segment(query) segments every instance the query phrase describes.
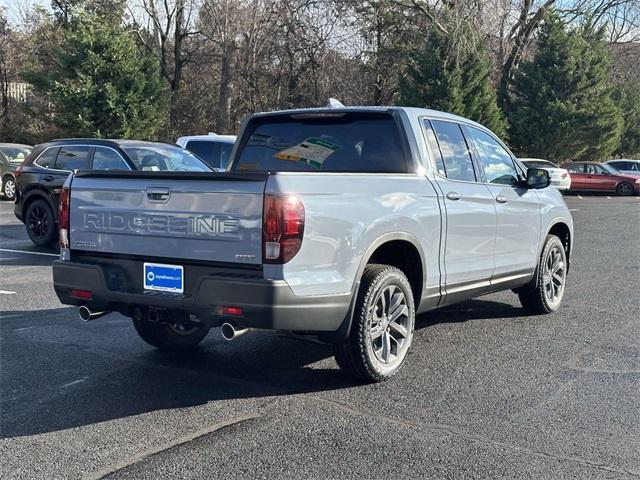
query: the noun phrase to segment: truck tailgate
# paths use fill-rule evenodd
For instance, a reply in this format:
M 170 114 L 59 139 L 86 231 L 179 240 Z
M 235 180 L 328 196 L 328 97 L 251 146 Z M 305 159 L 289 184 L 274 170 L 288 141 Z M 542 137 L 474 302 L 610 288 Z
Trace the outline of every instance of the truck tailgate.
M 261 264 L 261 249 L 263 194 L 267 175 L 247 175 L 227 173 L 205 174 L 146 172 L 78 172 L 73 179 L 71 186 L 70 217 L 70 249 L 94 252 L 133 255 L 141 257 L 254 264 Z

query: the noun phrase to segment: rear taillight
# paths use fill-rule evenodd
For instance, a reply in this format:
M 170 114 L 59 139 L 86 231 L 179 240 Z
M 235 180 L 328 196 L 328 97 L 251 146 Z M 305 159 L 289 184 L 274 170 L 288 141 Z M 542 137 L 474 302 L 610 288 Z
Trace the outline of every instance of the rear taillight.
M 568 175 L 568 173 L 567 172 L 563 172 L 561 175 L 562 180 L 563 179 L 567 177 Z
M 298 252 L 302 244 L 305 220 L 305 209 L 299 198 L 294 195 L 280 195 L 266 194 L 264 198 L 263 221 L 263 263 L 282 264 L 292 259 Z
M 61 249 L 69 249 L 69 227 L 70 205 L 70 188 L 65 186 L 61 191 L 60 196 L 59 221 L 59 241 Z

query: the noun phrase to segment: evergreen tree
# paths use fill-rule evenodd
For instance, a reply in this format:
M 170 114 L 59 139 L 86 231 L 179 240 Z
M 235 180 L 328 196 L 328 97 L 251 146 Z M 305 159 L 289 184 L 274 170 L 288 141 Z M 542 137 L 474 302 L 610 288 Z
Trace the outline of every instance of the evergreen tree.
M 497 104 L 496 90 L 491 80 L 491 64 L 485 46 L 480 42 L 476 42 L 474 49 L 467 51 L 456 48 L 452 38 L 434 29 L 430 33 L 421 48 L 414 50 L 410 56 L 405 75 L 400 81 L 399 104 L 409 106 L 432 108 L 464 116 L 485 125 L 500 136 L 505 130 L 504 117 Z
M 630 80 L 619 85 L 615 88 L 613 97 L 619 107 L 621 108 L 623 117 L 623 130 L 620 142 L 614 154 L 618 157 L 636 158 L 640 156 L 640 81 L 636 80 Z
M 152 138 L 166 118 L 166 90 L 160 77 L 157 60 L 139 47 L 131 34 L 114 22 L 105 22 L 102 17 L 80 11 L 72 16 L 69 24 L 59 28 L 61 41 L 49 46 L 48 57 L 56 60 L 35 71 L 24 72 L 23 77 L 32 84 L 37 92 L 44 94 L 52 104 L 51 121 L 60 128 L 62 134 L 72 136 L 129 138 Z
M 622 128 L 622 120 L 619 108 L 612 99 L 609 76 L 610 55 L 604 40 L 604 30 L 595 28 L 589 21 L 580 27 L 569 29 L 556 13 L 549 13 L 541 28 L 537 45 L 538 49 L 532 60 L 523 63 L 513 79 L 507 108 L 511 142 L 515 150 L 530 156 L 546 158 L 557 161 L 572 160 L 601 160 L 611 155 L 618 145 Z

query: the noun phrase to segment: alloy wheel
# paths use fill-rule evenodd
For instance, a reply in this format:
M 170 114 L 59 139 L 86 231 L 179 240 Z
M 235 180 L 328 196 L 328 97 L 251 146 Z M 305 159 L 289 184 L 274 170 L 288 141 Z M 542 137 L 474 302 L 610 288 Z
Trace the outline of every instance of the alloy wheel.
M 566 278 L 566 267 L 563 253 L 558 245 L 550 249 L 544 262 L 543 277 L 544 294 L 550 303 L 557 303 L 562 299 Z
M 4 193 L 7 198 L 7 199 L 12 200 L 15 198 L 15 181 L 11 178 L 10 178 L 5 181 L 4 186 Z
M 621 183 L 618 188 L 618 192 L 622 195 L 629 195 L 631 194 L 633 189 L 631 185 L 627 183 Z
M 33 234 L 36 238 L 40 239 L 44 238 L 47 234 L 49 228 L 49 224 L 51 220 L 47 211 L 39 206 L 32 209 L 29 216 L 27 225 L 29 229 Z
M 410 326 L 409 309 L 404 292 L 398 287 L 394 285 L 388 285 L 379 295 L 374 303 L 371 311 L 370 334 L 371 347 L 377 360 L 385 365 L 391 365 L 404 357 L 405 350 L 409 347 Z

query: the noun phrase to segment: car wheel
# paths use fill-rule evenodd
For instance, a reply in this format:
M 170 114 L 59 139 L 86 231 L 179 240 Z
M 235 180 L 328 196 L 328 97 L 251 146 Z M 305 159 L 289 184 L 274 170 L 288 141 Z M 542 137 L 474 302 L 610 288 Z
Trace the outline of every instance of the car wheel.
M 362 278 L 354 313 L 353 322 L 349 336 L 344 342 L 334 345 L 335 358 L 340 368 L 356 378 L 371 382 L 377 382 L 386 380 L 395 374 L 404 363 L 412 341 L 415 321 L 415 311 L 412 291 L 409 282 L 402 271 L 392 266 L 373 264 L 366 267 Z
M 4 198 L 10 201 L 15 201 L 15 179 L 11 176 L 7 176 L 3 179 L 2 186 L 2 194 Z
M 616 193 L 620 195 L 631 195 L 635 192 L 634 191 L 633 185 L 627 182 L 620 182 L 616 187 Z
M 203 325 L 190 321 L 188 315 L 176 315 L 172 321 L 166 323 L 156 322 L 152 322 L 144 318 L 134 318 L 133 323 L 136 330 L 140 337 L 147 343 L 162 350 L 177 351 L 186 350 L 195 346 L 207 335 L 209 328 Z
M 533 278 L 530 284 L 517 290 L 518 296 L 523 307 L 528 311 L 535 314 L 552 313 L 559 308 L 563 298 L 566 284 L 567 268 L 566 252 L 560 239 L 554 235 L 548 235 Z
M 57 238 L 56 221 L 52 210 L 47 201 L 43 199 L 39 199 L 30 203 L 26 211 L 24 224 L 25 223 L 28 235 L 32 242 L 40 246 L 44 246 L 49 245 L 55 242 Z

